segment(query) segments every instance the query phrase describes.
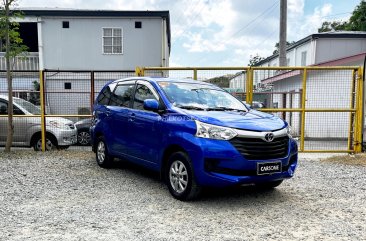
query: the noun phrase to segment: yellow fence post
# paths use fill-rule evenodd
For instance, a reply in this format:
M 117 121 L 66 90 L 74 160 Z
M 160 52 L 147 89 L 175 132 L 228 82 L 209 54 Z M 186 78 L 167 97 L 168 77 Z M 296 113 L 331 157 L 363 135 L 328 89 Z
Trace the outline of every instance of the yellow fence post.
M 247 70 L 246 87 L 246 103 L 247 103 L 251 105 L 252 103 L 253 97 L 252 99 L 253 89 L 253 70 L 254 69 L 250 68 Z
M 45 111 L 45 102 L 44 77 L 44 70 L 40 71 L 40 95 L 41 113 L 41 137 L 42 143 L 41 148 L 43 152 L 47 149 L 45 148 L 46 140 L 46 130 Z
M 362 136 L 363 128 L 362 123 L 363 117 L 362 113 L 363 103 L 363 97 L 364 81 L 363 77 L 362 68 L 360 67 L 358 68 L 357 87 L 357 92 L 356 97 L 357 95 L 356 112 L 356 118 L 355 125 L 356 123 L 355 130 L 355 148 L 354 146 L 355 153 L 359 153 L 362 152 Z
M 356 126 L 354 125 L 355 121 L 355 117 L 356 113 L 354 112 L 350 112 L 349 123 L 349 133 L 347 147 L 348 145 L 348 151 L 354 151 L 353 146 L 354 141 L 355 129 Z M 356 78 L 357 74 L 357 70 L 355 68 L 352 72 L 352 80 L 351 89 L 350 104 L 350 108 L 353 109 L 355 108 L 355 103 L 356 87 L 356 83 L 357 79 Z
M 304 151 L 304 147 L 305 129 L 305 120 L 306 96 L 306 84 L 307 74 L 307 70 L 305 67 L 303 70 L 302 89 L 303 89 L 302 92 L 301 111 L 301 124 L 300 143 L 300 151 Z
M 193 70 L 193 79 L 196 80 L 197 80 L 197 70 L 195 67 Z

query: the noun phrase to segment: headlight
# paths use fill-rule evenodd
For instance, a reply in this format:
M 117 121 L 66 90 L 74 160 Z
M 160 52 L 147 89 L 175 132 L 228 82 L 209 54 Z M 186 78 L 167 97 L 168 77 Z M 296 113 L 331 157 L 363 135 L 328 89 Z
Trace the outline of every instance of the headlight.
M 289 124 L 286 129 L 287 129 L 287 133 L 289 136 L 290 137 L 294 136 L 293 135 L 293 133 L 292 128 Z
M 62 123 L 55 121 L 50 121 L 49 124 L 53 127 L 61 129 L 68 130 L 70 129 L 70 127 L 63 123 Z
M 197 137 L 214 139 L 221 140 L 229 140 L 235 137 L 237 134 L 233 129 L 225 127 L 219 126 L 203 123 L 199 121 L 195 121 L 197 128 L 196 135 Z

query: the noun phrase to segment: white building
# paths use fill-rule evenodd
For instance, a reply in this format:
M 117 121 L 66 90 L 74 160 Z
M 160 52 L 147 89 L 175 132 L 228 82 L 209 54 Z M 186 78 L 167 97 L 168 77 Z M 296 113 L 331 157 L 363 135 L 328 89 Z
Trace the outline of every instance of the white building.
M 325 33 L 313 34 L 305 38 L 300 40 L 288 47 L 286 52 L 288 66 L 363 66 L 366 54 L 366 32 L 329 32 Z M 306 102 L 306 108 L 350 108 L 352 71 L 348 70 L 325 70 L 321 71 L 309 71 L 307 75 Z M 254 83 L 257 88 L 270 86 L 272 94 L 263 94 L 259 91 L 255 91 L 254 96 L 254 100 L 259 100 L 265 102 L 266 107 L 275 108 L 301 108 L 302 88 L 302 73 L 299 71 L 281 72 L 273 70 L 256 70 L 254 73 Z M 306 125 L 305 137 L 310 138 L 325 138 L 343 139 L 347 138 L 349 129 L 338 123 L 349 123 L 349 113 L 306 113 Z M 300 128 L 300 113 L 296 112 L 292 113 L 289 112 L 279 115 L 288 121 L 298 135 Z M 274 67 L 278 66 L 279 62 L 278 54 L 275 54 L 258 63 L 255 67 Z M 238 83 L 232 80 L 229 87 L 234 86 L 238 89 Z M 241 80 L 239 88 L 244 88 L 245 82 Z
M 99 73 L 95 79 L 96 93 L 106 82 L 116 78 L 120 78 L 134 75 L 133 71 L 138 66 L 155 66 L 168 67 L 171 43 L 170 20 L 169 11 L 127 11 L 93 10 L 47 9 L 21 9 L 25 17 L 17 20 L 20 24 L 19 31 L 25 45 L 29 48 L 27 58 L 17 58 L 14 66 L 14 70 L 66 70 L 75 71 L 79 70 L 104 71 L 120 71 L 125 73 Z M 52 114 L 75 114 L 80 113 L 80 108 L 90 108 L 90 97 L 84 94 L 82 98 L 71 92 L 90 92 L 90 74 L 85 73 L 75 74 L 58 73 L 56 72 L 46 76 L 46 90 L 50 92 L 47 96 L 47 103 Z M 0 53 L 0 71 L 6 69 L 4 53 Z M 6 92 L 7 86 L 5 79 L 0 77 L 0 92 Z M 26 81 L 31 82 L 38 78 L 37 72 L 32 78 L 22 78 Z M 73 100 L 72 104 L 65 105 L 61 100 Z M 29 84 L 23 84 L 22 86 L 29 86 Z

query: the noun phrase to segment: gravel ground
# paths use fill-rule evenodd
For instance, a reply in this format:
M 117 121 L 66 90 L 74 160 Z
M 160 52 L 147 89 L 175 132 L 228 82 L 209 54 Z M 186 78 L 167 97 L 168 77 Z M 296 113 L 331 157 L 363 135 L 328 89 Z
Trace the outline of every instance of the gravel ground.
M 354 166 L 325 162 L 306 157 L 301 158 L 298 170 L 294 178 L 285 182 L 275 190 L 259 191 L 249 187 L 245 187 L 220 190 L 207 190 L 198 201 L 183 203 L 172 198 L 164 184 L 160 182 L 156 174 L 122 162 L 117 163 L 115 168 L 109 170 L 101 169 L 96 165 L 94 157 L 90 152 L 58 151 L 43 153 L 21 150 L 8 154 L 0 153 L 0 202 L 0 240 L 193 240 L 366 240 L 366 167 Z

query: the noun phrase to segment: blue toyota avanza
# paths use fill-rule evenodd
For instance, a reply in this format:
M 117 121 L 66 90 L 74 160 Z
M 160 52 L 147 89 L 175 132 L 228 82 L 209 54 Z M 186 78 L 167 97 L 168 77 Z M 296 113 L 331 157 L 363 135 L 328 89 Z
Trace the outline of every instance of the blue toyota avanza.
M 281 184 L 283 180 L 293 176 L 297 165 L 297 145 L 290 135 L 288 124 L 278 117 L 251 109 L 226 91 L 212 84 L 188 79 L 180 80 L 165 78 L 134 77 L 111 82 L 104 86 L 97 98 L 94 108 L 92 125 L 90 129 L 93 149 L 98 165 L 102 167 L 110 167 L 114 158 L 121 158 L 130 161 L 159 172 L 166 182 L 170 192 L 174 197 L 180 200 L 187 200 L 195 198 L 199 193 L 202 187 L 223 187 L 233 185 L 251 184 L 266 188 L 272 188 Z

